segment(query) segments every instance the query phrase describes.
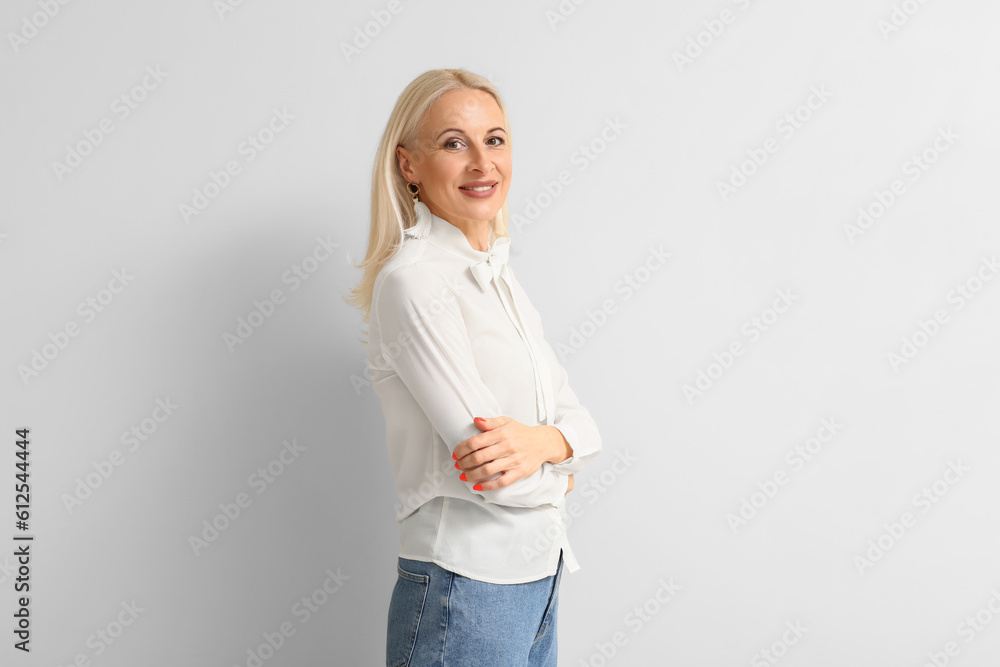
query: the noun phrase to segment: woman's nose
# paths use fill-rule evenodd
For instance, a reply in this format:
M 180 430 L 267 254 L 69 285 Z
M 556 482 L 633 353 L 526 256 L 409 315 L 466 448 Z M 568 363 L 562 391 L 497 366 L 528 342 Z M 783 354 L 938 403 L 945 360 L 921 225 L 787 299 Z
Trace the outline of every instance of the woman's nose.
M 490 172 L 494 167 L 492 160 L 484 148 L 478 147 L 470 150 L 469 157 L 469 165 L 471 169 L 477 170 L 485 174 Z

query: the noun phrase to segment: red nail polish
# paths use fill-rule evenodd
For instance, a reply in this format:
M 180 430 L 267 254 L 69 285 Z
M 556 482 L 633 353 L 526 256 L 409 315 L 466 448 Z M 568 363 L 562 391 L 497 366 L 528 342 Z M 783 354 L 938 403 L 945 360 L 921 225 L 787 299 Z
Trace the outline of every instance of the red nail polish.
M 456 461 L 455 466 L 456 469 L 460 469 L 460 467 L 458 463 Z
M 453 459 L 456 460 L 457 460 L 457 456 L 453 453 Z
M 474 418 L 474 421 L 478 422 L 481 421 L 486 421 L 485 419 L 481 418 Z
M 472 488 L 477 491 L 483 490 L 481 484 L 477 484 Z
M 463 481 L 467 481 L 467 479 L 465 474 L 464 472 L 460 475 L 460 479 Z

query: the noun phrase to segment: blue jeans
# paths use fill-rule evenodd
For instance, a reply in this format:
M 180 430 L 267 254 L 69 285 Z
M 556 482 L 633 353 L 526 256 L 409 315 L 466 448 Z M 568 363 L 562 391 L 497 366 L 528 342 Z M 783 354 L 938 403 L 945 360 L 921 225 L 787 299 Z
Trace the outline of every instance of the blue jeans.
M 557 667 L 557 626 L 558 592 L 563 566 L 561 552 L 556 574 L 535 581 L 516 584 L 493 584 L 458 575 L 433 563 L 398 557 L 397 577 L 388 612 L 386 667 Z

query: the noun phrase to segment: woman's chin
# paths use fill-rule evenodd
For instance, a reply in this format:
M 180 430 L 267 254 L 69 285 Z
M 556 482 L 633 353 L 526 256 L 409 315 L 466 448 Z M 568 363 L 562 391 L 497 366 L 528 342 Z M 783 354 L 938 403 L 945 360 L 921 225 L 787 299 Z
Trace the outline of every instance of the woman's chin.
M 502 201 L 497 197 L 495 201 L 487 200 L 472 202 L 464 202 L 462 206 L 455 206 L 454 213 L 459 217 L 470 220 L 488 221 L 493 219 L 502 206 Z

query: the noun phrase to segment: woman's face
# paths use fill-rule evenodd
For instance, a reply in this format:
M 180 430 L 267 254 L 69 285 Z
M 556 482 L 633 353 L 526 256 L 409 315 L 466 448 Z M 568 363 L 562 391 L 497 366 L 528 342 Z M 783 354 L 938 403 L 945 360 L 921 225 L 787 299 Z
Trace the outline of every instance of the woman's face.
M 493 218 L 505 202 L 509 188 L 512 163 L 501 111 L 493 96 L 480 90 L 460 89 L 446 92 L 430 107 L 421 125 L 415 147 L 411 151 L 398 146 L 397 155 L 401 171 L 407 181 L 420 185 L 419 200 L 426 204 L 432 213 L 456 225 L 487 221 Z

